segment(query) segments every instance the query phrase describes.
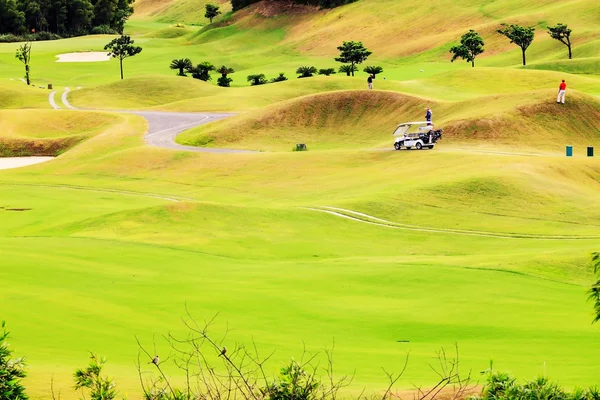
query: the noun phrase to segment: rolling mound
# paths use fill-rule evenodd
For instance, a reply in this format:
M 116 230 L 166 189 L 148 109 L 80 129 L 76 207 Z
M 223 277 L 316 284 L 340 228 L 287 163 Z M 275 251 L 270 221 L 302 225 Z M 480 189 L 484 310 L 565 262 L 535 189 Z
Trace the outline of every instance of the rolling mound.
M 17 156 L 57 156 L 81 142 L 103 131 L 120 120 L 120 116 L 90 112 L 58 111 L 51 110 L 45 111 L 13 110 L 9 111 L 0 111 L 0 156 L 8 157 Z
M 178 22 L 197 25 L 198 24 L 204 25 L 209 22 L 204 16 L 206 3 L 219 5 L 221 11 L 225 12 L 231 9 L 230 0 L 202 0 L 198 1 L 176 0 L 137 0 L 134 4 L 135 12 L 133 16 L 134 19 L 152 19 L 161 22 L 177 23 Z
M 49 108 L 48 97 L 49 91 L 34 87 L 29 87 L 20 82 L 12 82 L 3 82 L 0 85 L 0 109 L 36 108 Z
M 217 87 L 196 79 L 173 76 L 143 76 L 136 77 L 113 83 L 80 90 L 70 94 L 70 100 L 75 105 L 84 105 L 88 107 L 102 109 L 140 109 L 192 98 L 220 91 Z
M 247 148 L 262 150 L 289 150 L 297 143 L 308 143 L 309 148 L 327 149 L 373 145 L 390 136 L 397 123 L 408 120 L 416 120 L 421 119 L 425 105 L 435 105 L 432 102 L 391 92 L 358 90 L 335 92 L 307 96 L 276 104 L 259 111 L 188 131 L 178 137 L 177 142 L 188 145 L 218 147 Z

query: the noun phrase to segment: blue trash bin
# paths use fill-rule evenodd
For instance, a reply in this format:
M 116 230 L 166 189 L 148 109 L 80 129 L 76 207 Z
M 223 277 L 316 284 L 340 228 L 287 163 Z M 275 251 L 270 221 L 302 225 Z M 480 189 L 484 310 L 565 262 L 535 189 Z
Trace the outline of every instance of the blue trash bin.
M 590 147 L 592 146 L 588 147 L 587 148 L 587 156 L 589 157 L 593 157 L 594 155 L 594 147 Z
M 568 157 L 572 157 L 573 155 L 573 147 L 571 146 L 566 146 L 566 156 Z

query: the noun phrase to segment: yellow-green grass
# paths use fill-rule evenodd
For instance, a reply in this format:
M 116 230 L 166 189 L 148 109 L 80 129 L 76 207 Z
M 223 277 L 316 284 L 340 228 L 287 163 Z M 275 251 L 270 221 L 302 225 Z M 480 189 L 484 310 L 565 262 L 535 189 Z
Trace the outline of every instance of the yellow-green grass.
M 0 83 L 0 109 L 33 108 L 50 108 L 48 101 L 48 95 L 50 91 L 38 88 L 39 87 L 29 87 L 24 83 L 15 79 L 12 82 L 7 80 Z
M 0 156 L 56 156 L 63 153 L 83 141 L 123 121 L 119 116 L 92 112 L 58 111 L 52 110 L 0 110 Z
M 209 3 L 218 5 L 222 13 L 231 10 L 231 3 L 227 0 L 221 0 L 194 2 L 175 0 L 160 1 L 154 0 L 137 0 L 134 4 L 135 12 L 133 18 L 135 20 L 153 20 L 161 22 L 178 23 L 200 25 L 206 25 L 210 22 L 204 17 L 205 11 L 205 5 Z

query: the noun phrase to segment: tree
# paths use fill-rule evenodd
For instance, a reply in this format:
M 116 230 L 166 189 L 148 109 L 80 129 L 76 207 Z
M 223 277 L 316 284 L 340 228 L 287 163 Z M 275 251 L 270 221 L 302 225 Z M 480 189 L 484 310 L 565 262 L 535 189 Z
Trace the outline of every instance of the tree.
M 123 35 L 125 23 L 133 13 L 134 11 L 132 4 L 134 0 L 118 0 L 116 10 L 113 15 L 110 26 L 114 29 L 120 34 Z
M 383 68 L 379 66 L 366 66 L 363 71 L 369 74 L 372 74 L 375 78 L 376 76 L 376 75 L 383 72 Z
M 558 23 L 556 26 L 552 26 L 548 27 L 548 34 L 554 39 L 559 41 L 568 47 L 569 59 L 572 59 L 572 50 L 570 37 L 572 30 L 565 24 Z
M 90 352 L 90 362 L 87 368 L 83 369 L 77 369 L 74 374 L 75 384 L 75 389 L 78 390 L 89 389 L 90 393 L 90 398 L 94 400 L 113 400 L 116 396 L 116 386 L 112 379 L 101 375 L 103 367 L 106 362 L 106 358 L 100 358 L 96 355 Z
M 336 73 L 335 69 L 333 68 L 327 68 L 325 69 L 320 69 L 318 72 L 319 75 L 322 75 L 329 76 Z
M 194 66 L 189 58 L 184 58 L 186 59 L 176 59 L 172 61 L 170 65 L 170 69 L 176 70 L 180 70 L 179 71 L 177 75 L 180 76 L 186 76 L 186 75 L 185 71 L 188 70 Z
M 342 73 L 346 73 L 347 76 L 350 76 L 354 74 L 352 73 L 358 71 L 358 68 L 356 66 L 348 65 L 343 65 L 339 68 L 339 72 Z
M 522 52 L 522 57 L 523 65 L 526 65 L 526 57 L 525 52 L 532 42 L 534 38 L 535 32 L 535 27 L 524 27 L 519 25 L 513 24 L 506 26 L 506 24 L 501 24 L 506 28 L 502 29 L 498 29 L 497 32 L 505 36 L 510 39 L 510 43 L 514 43 L 521 48 Z
M 18 34 L 22 33 L 24 31 L 25 19 L 25 14 L 18 9 L 17 3 L 13 0 L 0 0 L 0 32 L 4 32 Z
M 451 47 L 450 52 L 454 54 L 450 62 L 454 62 L 457 58 L 461 58 L 470 63 L 474 68 L 474 64 L 476 56 L 484 52 L 484 42 L 480 35 L 473 30 L 469 30 L 469 31 L 461 36 L 460 45 Z
M 278 82 L 287 81 L 288 79 L 289 78 L 285 77 L 284 73 L 278 73 L 280 74 L 276 77 L 271 79 L 271 82 L 274 83 Z
M 111 26 L 111 22 L 112 22 L 118 7 L 118 0 L 96 0 L 94 3 L 94 26 L 104 25 Z
M 337 48 L 340 52 L 340 57 L 335 58 L 335 61 L 346 63 L 350 63 L 352 69 L 351 73 L 354 77 L 355 67 L 356 64 L 360 64 L 366 60 L 373 52 L 367 50 L 363 45 L 362 42 L 353 42 L 355 41 L 346 42 L 344 41 L 342 45 Z
M 317 69 L 313 66 L 302 66 L 297 69 L 296 74 L 300 74 L 299 78 L 313 77 L 313 74 L 317 73 Z
M 221 78 L 220 76 L 217 81 L 218 86 L 225 87 L 229 87 L 231 82 L 232 82 L 232 79 L 228 77 L 228 74 L 234 73 L 236 71 L 232 68 L 227 67 L 223 65 L 217 69 L 216 68 L 216 72 L 221 74 Z
M 24 358 L 11 359 L 12 351 L 7 342 L 9 335 L 5 328 L 5 323 L 3 320 L 0 326 L 3 332 L 0 332 L 0 400 L 27 400 L 28 397 L 20 380 L 26 377 Z
M 31 50 L 31 43 L 25 43 L 19 47 L 16 53 L 15 57 L 23 63 L 25 67 L 25 77 L 27 85 L 31 85 L 30 78 L 30 67 L 29 62 L 30 64 Z
M 195 66 L 197 67 L 188 68 L 188 72 L 192 73 L 192 77 L 196 79 L 201 79 L 199 80 L 207 81 L 211 80 L 210 72 L 216 70 L 213 64 L 207 61 L 205 61 Z
M 251 86 L 261 85 L 264 84 L 268 83 L 266 79 L 264 74 L 254 74 L 252 75 L 248 75 L 247 77 L 247 81 L 251 82 Z
M 214 18 L 221 14 L 221 11 L 219 11 L 219 6 L 218 6 L 211 4 L 206 4 L 205 7 L 206 11 L 205 13 L 205 17 L 209 19 L 210 23 L 212 24 Z
M 88 32 L 91 27 L 94 16 L 94 9 L 90 0 L 74 0 L 70 1 L 67 13 L 67 17 L 69 21 L 70 30 L 74 32 L 83 34 Z
M 591 287 L 588 292 L 588 299 L 593 303 L 594 311 L 595 316 L 593 322 L 595 323 L 600 321 L 600 252 L 592 253 L 592 264 L 594 269 L 594 273 L 598 275 L 598 279 Z
M 127 35 L 123 36 L 123 35 L 118 38 L 114 39 L 108 44 L 103 48 L 109 51 L 109 56 L 114 58 L 118 58 L 120 63 L 121 79 L 123 79 L 123 59 L 134 56 L 142 52 L 142 48 L 138 46 L 134 46 L 134 41 Z

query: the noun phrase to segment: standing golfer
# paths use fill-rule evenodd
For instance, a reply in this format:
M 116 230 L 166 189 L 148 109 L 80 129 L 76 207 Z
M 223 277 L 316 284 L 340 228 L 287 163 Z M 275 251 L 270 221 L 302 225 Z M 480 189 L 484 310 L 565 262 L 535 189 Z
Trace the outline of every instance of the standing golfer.
M 566 85 L 565 80 L 562 80 L 561 84 L 559 85 L 559 89 L 557 99 L 557 104 L 561 103 L 564 104 L 565 102 Z
M 432 119 L 432 112 L 429 106 L 428 108 L 427 106 L 426 110 L 426 114 L 425 118 L 428 126 L 432 125 L 431 121 Z
M 370 74 L 367 80 L 368 84 L 368 88 L 369 90 L 373 89 L 373 76 L 374 75 Z

